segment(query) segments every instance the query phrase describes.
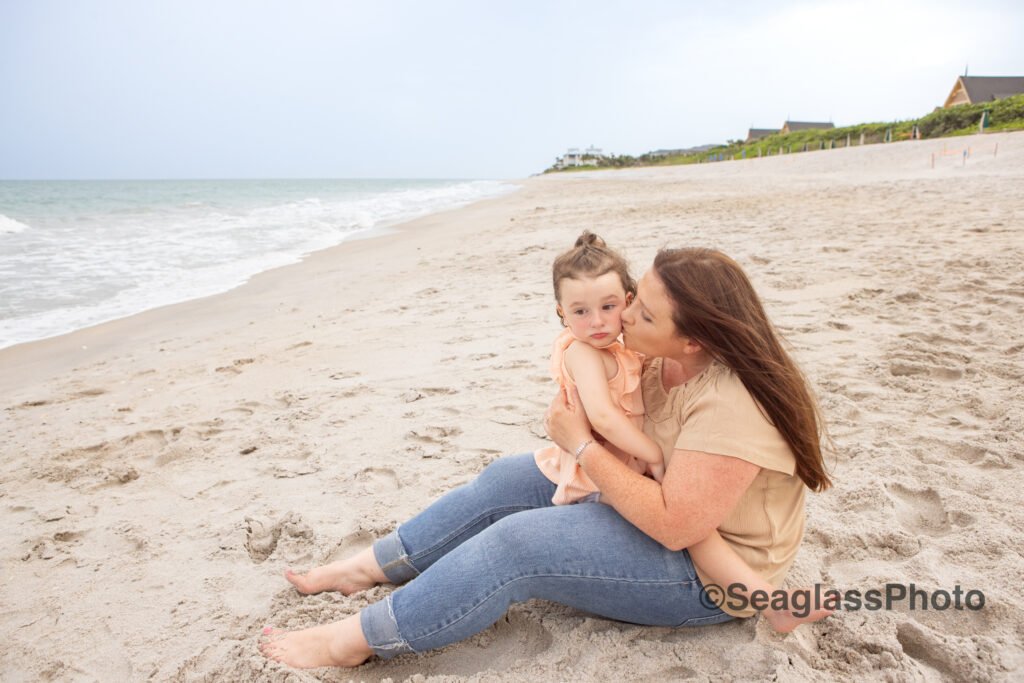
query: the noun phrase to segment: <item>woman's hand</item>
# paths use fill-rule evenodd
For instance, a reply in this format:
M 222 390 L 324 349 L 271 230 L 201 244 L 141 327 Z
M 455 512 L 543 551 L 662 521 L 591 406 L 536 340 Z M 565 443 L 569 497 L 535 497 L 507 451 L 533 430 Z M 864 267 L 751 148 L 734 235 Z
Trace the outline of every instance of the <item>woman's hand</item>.
M 544 421 L 546 432 L 553 442 L 566 451 L 572 453 L 585 441 L 593 438 L 591 426 L 583 408 L 578 393 L 574 387 L 570 386 L 564 390 L 560 390 L 553 400 L 546 412 Z

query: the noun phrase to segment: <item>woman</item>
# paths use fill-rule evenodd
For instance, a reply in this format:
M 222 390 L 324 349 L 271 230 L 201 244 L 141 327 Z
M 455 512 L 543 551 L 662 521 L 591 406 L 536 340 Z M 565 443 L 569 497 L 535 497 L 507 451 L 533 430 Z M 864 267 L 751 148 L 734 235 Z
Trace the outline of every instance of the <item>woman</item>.
M 262 650 L 268 657 L 298 667 L 357 666 L 373 654 L 385 657 L 435 648 L 467 638 L 497 621 L 511 604 L 533 598 L 550 600 L 613 619 L 646 625 L 681 626 L 712 624 L 754 614 L 754 608 L 728 601 L 716 606 L 702 589 L 707 577 L 684 550 L 716 530 L 757 573 L 778 586 L 796 555 L 804 527 L 804 486 L 820 491 L 831 485 L 822 463 L 819 414 L 804 378 L 783 349 L 743 269 L 725 255 L 706 249 L 662 250 L 638 284 L 637 296 L 622 314 L 624 345 L 648 358 L 643 373 L 644 432 L 661 446 L 667 470 L 661 483 L 635 473 L 596 441 L 575 397 L 557 396 L 544 420 L 551 440 L 572 454 L 601 492 L 601 503 L 552 506 L 553 485 L 538 469 L 531 453 L 497 459 L 473 481 L 454 490 L 355 557 L 288 578 L 303 594 L 335 589 L 349 594 L 387 581 L 409 585 L 341 622 L 288 633 L 266 628 Z

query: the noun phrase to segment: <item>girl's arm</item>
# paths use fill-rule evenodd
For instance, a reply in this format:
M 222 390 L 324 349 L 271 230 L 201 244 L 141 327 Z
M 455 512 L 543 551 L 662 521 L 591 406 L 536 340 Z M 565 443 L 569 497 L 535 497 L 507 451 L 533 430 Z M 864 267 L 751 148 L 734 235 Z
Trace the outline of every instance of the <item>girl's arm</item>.
M 564 356 L 566 368 L 577 385 L 581 403 L 592 426 L 606 439 L 624 452 L 634 456 L 651 465 L 662 465 L 663 455 L 659 446 L 639 429 L 634 423 L 613 400 L 608 385 L 608 379 L 603 357 L 603 352 L 577 340 L 567 348 Z
M 636 473 L 598 444 L 590 443 L 579 457 L 583 468 L 601 492 L 602 501 L 612 505 L 621 515 L 646 534 L 671 550 L 682 550 L 699 542 L 720 526 L 761 470 L 758 466 L 738 458 L 693 451 L 676 451 L 661 483 Z M 572 452 L 593 435 L 586 415 L 575 402 L 574 392 L 569 388 L 569 397 L 560 391 L 549 408 L 545 421 L 548 434 L 562 449 Z

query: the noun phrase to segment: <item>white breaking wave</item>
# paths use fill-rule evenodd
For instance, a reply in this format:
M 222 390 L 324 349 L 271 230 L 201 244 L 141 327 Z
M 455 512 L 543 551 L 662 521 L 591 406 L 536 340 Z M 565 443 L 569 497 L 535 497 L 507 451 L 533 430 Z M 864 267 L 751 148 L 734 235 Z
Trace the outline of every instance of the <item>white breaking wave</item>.
M 0 213 L 0 234 L 11 234 L 20 233 L 31 228 L 30 226 L 8 217 Z
M 11 233 L 0 252 L 0 348 L 65 333 L 154 308 L 228 291 L 263 271 L 294 263 L 313 252 L 400 222 L 514 191 L 519 187 L 498 181 L 410 181 L 268 182 L 257 185 L 216 181 L 178 184 L 159 181 L 128 186 L 77 184 L 55 188 L 79 194 L 62 202 L 50 202 L 54 185 L 39 190 L 48 203 L 16 195 L 33 217 L 31 227 L 0 214 L 0 232 Z M 19 185 L 13 190 L 23 193 L 34 188 Z

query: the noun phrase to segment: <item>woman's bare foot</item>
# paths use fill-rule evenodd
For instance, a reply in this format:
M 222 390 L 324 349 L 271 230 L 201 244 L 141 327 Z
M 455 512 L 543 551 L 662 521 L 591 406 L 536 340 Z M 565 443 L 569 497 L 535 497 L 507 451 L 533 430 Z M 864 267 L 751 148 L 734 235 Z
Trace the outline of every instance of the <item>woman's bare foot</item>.
M 371 588 L 379 583 L 387 582 L 387 578 L 380 569 L 372 552 L 372 547 L 367 549 L 350 558 L 315 568 L 304 574 L 296 574 L 290 568 L 286 571 L 285 578 L 294 585 L 300 593 L 311 594 L 327 591 L 339 591 L 346 595 Z
M 342 621 L 301 630 L 288 632 L 276 629 L 266 628 L 260 640 L 260 649 L 267 658 L 297 668 L 314 668 L 330 666 L 353 667 L 360 665 L 373 654 L 362 632 L 358 613 Z
M 789 633 L 801 624 L 814 622 L 832 614 L 835 610 L 814 604 L 814 591 L 798 588 L 787 590 L 789 610 L 778 610 L 770 608 L 760 611 L 764 617 L 775 630 L 781 633 Z

